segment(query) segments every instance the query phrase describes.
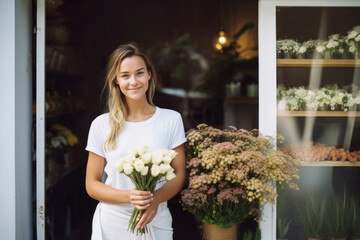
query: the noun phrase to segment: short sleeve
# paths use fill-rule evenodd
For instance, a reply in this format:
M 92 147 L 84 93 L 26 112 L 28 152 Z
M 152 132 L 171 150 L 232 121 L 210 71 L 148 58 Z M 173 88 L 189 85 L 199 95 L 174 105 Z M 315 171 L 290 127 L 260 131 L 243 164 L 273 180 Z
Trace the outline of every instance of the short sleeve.
M 174 148 L 175 148 L 179 146 L 187 141 L 185 135 L 184 127 L 182 119 L 180 114 L 177 114 L 177 117 L 176 117 L 173 131 L 172 136 L 172 140 L 170 145 L 172 150 Z
M 96 118 L 92 123 L 89 131 L 87 145 L 85 149 L 90 152 L 92 152 L 102 157 L 105 157 L 105 152 L 104 152 L 102 135 L 100 130 L 99 121 L 96 121 Z

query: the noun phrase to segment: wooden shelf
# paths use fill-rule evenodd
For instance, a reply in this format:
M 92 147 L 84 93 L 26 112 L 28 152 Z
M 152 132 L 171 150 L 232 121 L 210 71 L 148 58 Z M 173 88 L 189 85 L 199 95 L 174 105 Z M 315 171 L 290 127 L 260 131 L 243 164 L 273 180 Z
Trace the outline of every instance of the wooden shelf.
M 280 67 L 360 67 L 360 59 L 277 59 L 277 66 Z
M 315 166 L 322 167 L 360 167 L 360 161 L 356 162 L 352 162 L 346 161 L 345 162 L 339 161 L 315 161 L 311 162 L 307 161 L 299 161 L 299 166 L 310 167 L 317 167 Z
M 225 103 L 228 104 L 258 104 L 258 98 L 256 97 L 228 97 L 226 98 L 225 99 Z
M 360 117 L 360 111 L 346 111 L 348 112 L 342 111 L 277 111 L 277 116 L 299 117 L 307 117 L 311 116 L 320 117 Z

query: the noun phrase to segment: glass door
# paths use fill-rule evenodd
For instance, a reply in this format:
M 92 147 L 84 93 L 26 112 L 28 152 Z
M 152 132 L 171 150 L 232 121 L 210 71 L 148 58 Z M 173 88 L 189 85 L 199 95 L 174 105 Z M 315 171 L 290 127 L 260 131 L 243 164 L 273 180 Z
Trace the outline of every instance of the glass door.
M 37 203 L 38 239 L 72 239 L 89 238 L 91 231 L 91 219 L 95 203 L 87 194 L 85 190 L 85 174 L 87 155 L 85 148 L 88 130 L 96 104 L 91 108 L 85 105 L 91 103 L 92 89 L 87 87 L 87 80 L 83 42 L 82 28 L 83 22 L 79 20 L 80 15 L 74 14 L 81 5 L 74 2 L 54 1 L 37 1 L 37 113 L 37 146 L 36 150 L 37 170 Z
M 359 72 L 360 59 L 360 7 L 343 7 L 277 6 L 276 11 L 276 50 L 277 58 L 276 62 L 277 110 L 277 132 L 285 137 L 285 142 L 277 147 L 299 161 L 300 178 L 298 182 L 299 190 L 282 189 L 278 188 L 277 217 L 276 226 L 278 239 L 341 238 L 359 238 L 360 186 L 360 78 Z

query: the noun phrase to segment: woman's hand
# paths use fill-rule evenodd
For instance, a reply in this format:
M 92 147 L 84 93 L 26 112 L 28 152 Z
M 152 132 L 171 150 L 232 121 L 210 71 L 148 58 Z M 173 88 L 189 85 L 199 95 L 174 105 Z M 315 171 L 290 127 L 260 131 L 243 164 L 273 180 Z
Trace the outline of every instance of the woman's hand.
M 141 216 L 141 217 L 139 216 L 137 220 L 138 221 L 137 228 L 141 229 L 151 222 L 156 215 L 158 210 L 159 202 L 154 198 L 150 205 L 144 212 Z
M 149 191 L 143 191 L 134 189 L 130 191 L 130 195 L 129 197 L 130 203 L 134 205 L 134 207 L 140 210 L 144 210 L 150 207 L 150 204 L 153 200 L 153 194 Z

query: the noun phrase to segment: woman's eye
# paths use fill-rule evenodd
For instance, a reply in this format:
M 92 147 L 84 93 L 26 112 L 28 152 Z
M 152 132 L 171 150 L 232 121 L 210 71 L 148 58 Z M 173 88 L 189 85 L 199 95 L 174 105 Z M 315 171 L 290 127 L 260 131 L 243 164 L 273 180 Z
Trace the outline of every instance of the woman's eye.
M 138 72 L 138 75 L 143 75 L 145 73 L 143 72 Z
M 121 74 L 121 78 L 127 78 L 129 76 L 127 74 L 123 74 L 122 76 Z

